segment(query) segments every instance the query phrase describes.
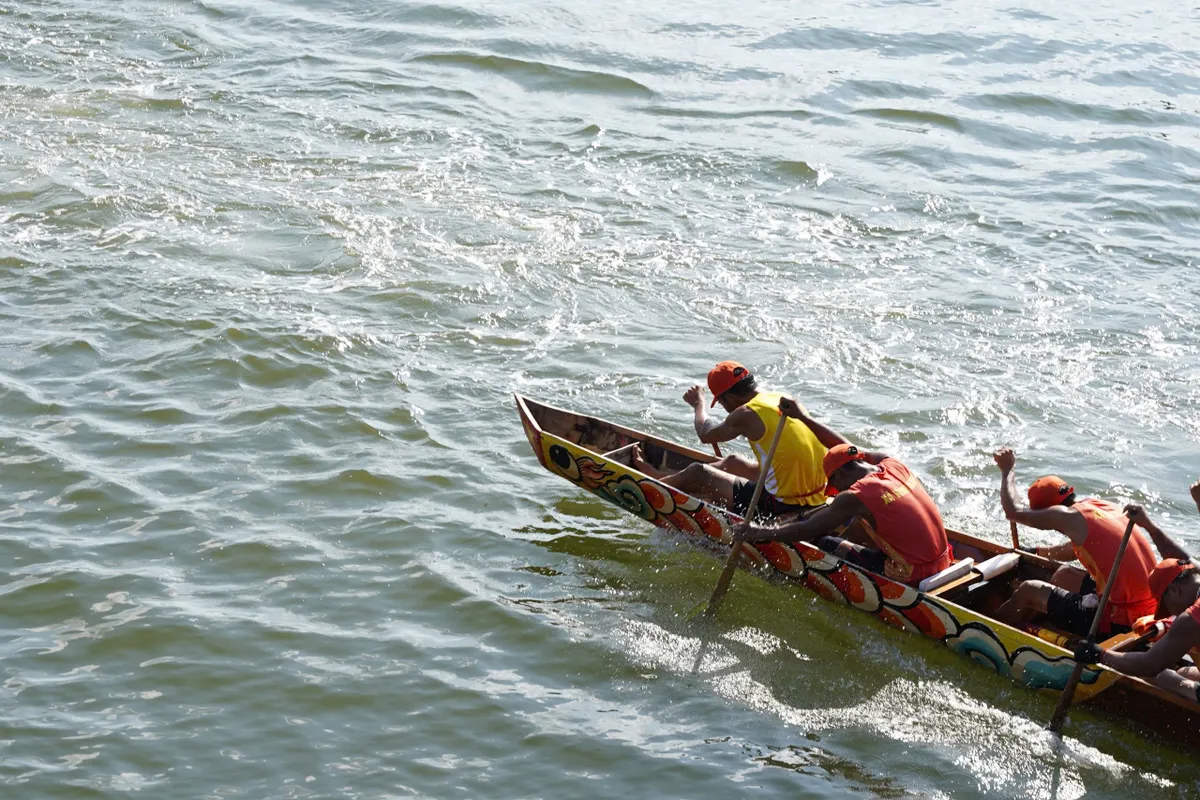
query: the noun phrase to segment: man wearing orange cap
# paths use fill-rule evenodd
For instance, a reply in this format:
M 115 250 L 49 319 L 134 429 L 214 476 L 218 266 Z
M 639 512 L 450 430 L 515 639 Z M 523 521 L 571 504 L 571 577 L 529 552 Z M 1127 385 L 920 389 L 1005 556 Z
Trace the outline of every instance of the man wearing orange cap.
M 1168 536 L 1150 519 L 1143 506 L 1139 504 L 1128 504 L 1124 511 L 1134 523 L 1147 532 L 1163 560 L 1158 563 L 1148 576 L 1148 582 L 1152 596 L 1157 600 L 1157 610 L 1153 616 L 1140 618 L 1135 625 L 1135 630 L 1139 633 L 1150 623 L 1165 619 L 1169 621 L 1192 605 L 1200 594 L 1200 575 L 1187 551 Z
M 635 448 L 631 461 L 634 468 L 684 492 L 707 501 L 721 503 L 738 515 L 745 515 L 754 493 L 760 469 L 779 424 L 785 427 L 766 475 L 756 514 L 772 517 L 794 512 L 806 513 L 825 504 L 824 477 L 820 464 L 828 446 L 806 426 L 781 415 L 778 408 L 783 394 L 759 391 L 754 377 L 742 364 L 725 360 L 708 372 L 708 385 L 714 396 L 710 407 L 720 403 L 728 415 L 720 421 L 708 416 L 705 393 L 700 386 L 692 386 L 684 395 L 684 400 L 693 407 L 695 429 L 701 441 L 710 444 L 728 441 L 744 436 L 748 439 L 758 462 L 731 453 L 713 464 L 694 463 L 676 473 L 665 473 L 645 462 L 639 448 Z
M 800 420 L 822 440 L 835 443 L 823 458 L 823 471 L 827 479 L 826 494 L 835 496 L 834 501 L 805 519 L 777 527 L 751 526 L 746 531 L 746 541 L 814 541 L 822 549 L 872 571 L 913 586 L 951 565 L 953 559 L 939 510 L 919 481 L 903 463 L 885 454 L 861 451 L 842 436 L 812 419 L 793 401 L 785 398 L 780 407 L 786 415 Z M 865 520 L 867 532 L 878 550 L 828 535 L 855 517 Z
M 1200 572 L 1184 551 L 1164 536 L 1159 540 L 1161 533 L 1148 518 L 1141 506 L 1131 505 L 1126 508 L 1136 523 L 1149 530 L 1163 555 L 1172 555 L 1160 562 L 1149 575 L 1148 582 L 1152 594 L 1157 600 L 1156 618 L 1167 620 L 1168 627 L 1165 635 L 1144 652 L 1108 652 L 1092 642 L 1086 642 L 1077 648 L 1074 658 L 1086 664 L 1099 663 L 1126 674 L 1144 677 L 1157 676 L 1155 683 L 1164 688 L 1200 702 L 1200 671 L 1194 666 L 1177 669 L 1182 659 L 1190 650 L 1194 661 L 1200 651 Z
M 1152 591 L 1159 599 L 1158 608 L 1155 615 L 1155 619 L 1166 619 L 1177 616 L 1189 610 L 1200 598 L 1200 572 L 1194 563 L 1186 559 L 1169 558 L 1162 561 L 1156 566 L 1149 577 L 1149 583 Z
M 1108 581 L 1127 523 L 1116 505 L 1096 498 L 1076 499 L 1075 489 L 1056 476 L 1045 476 L 1035 481 L 1028 489 L 1029 508 L 1018 507 L 1014 470 L 1016 456 L 1011 448 L 1002 448 L 993 456 L 1001 471 L 1001 501 L 1007 519 L 1038 529 L 1059 531 L 1071 541 L 1065 545 L 1037 549 L 1038 553 L 1057 560 L 1079 559 L 1087 571 L 1067 566 L 1060 568 L 1049 582 L 1037 580 L 1023 581 L 995 614 L 1000 621 L 1020 628 L 1039 614 L 1045 614 L 1063 631 L 1086 636 L 1099 604 L 1096 590 Z M 1137 618 L 1153 613 L 1157 604 L 1147 579 L 1157 560 L 1144 532 L 1137 529 L 1131 537 L 1100 625 L 1101 633 L 1116 633 L 1130 630 Z

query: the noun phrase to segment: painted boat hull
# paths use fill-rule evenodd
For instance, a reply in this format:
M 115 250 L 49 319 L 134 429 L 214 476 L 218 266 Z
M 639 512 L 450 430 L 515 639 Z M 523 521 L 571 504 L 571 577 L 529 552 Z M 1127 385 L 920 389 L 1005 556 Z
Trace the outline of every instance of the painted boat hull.
M 1052 641 L 1002 623 L 980 611 L 913 588 L 850 564 L 809 544 L 772 542 L 747 546 L 743 565 L 802 585 L 829 600 L 847 604 L 890 625 L 930 637 L 972 660 L 1029 688 L 1054 693 L 1061 692 L 1075 664 L 1067 650 Z M 541 464 L 549 471 L 657 526 L 729 546 L 733 528 L 742 518 L 650 478 L 609 454 L 636 442 L 662 455 L 664 466 L 675 469 L 694 461 L 713 462 L 713 456 L 602 420 L 539 403 L 518 395 L 515 399 L 527 437 Z M 1144 724 L 1195 740 L 1200 707 L 1146 682 L 1103 668 L 1086 668 L 1075 696 L 1077 703 L 1112 694 L 1115 707 L 1130 708 L 1130 692 L 1137 708 L 1154 707 Z M 985 558 L 1008 550 L 972 536 L 950 531 L 951 542 L 959 558 L 968 554 Z M 1031 570 L 1050 563 L 1030 556 Z

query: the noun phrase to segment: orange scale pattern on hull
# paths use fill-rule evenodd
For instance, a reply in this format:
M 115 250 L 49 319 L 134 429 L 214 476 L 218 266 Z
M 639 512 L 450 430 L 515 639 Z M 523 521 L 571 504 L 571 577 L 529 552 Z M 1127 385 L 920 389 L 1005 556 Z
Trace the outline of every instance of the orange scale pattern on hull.
M 665 514 L 655 520 L 662 519 L 671 527 L 684 533 L 690 533 L 691 531 L 683 515 L 678 513 Z
M 945 637 L 948 633 L 942 620 L 922 603 L 902 611 L 905 616 L 924 634 L 940 640 Z
M 809 572 L 805 584 L 808 588 L 825 599 L 834 602 L 844 602 L 844 598 L 825 576 L 813 572 Z
M 667 493 L 663 491 L 657 486 L 649 482 L 641 482 L 640 487 L 647 501 L 651 507 L 660 512 L 669 513 L 674 505 L 674 503 Z
M 851 604 L 863 603 L 866 598 L 866 590 L 862 583 L 862 576 L 844 566 L 827 576 L 830 580 Z
M 900 614 L 892 610 L 885 607 L 880 609 L 877 615 L 882 621 L 891 626 L 896 628 L 903 629 L 910 627 L 910 623 Z
M 700 508 L 694 513 L 693 518 L 698 524 L 702 531 L 711 538 L 719 540 L 723 532 L 721 522 L 704 508 Z
M 772 565 L 782 572 L 787 573 L 791 571 L 793 567 L 793 559 L 789 551 L 784 546 L 771 542 L 757 545 L 757 548 Z

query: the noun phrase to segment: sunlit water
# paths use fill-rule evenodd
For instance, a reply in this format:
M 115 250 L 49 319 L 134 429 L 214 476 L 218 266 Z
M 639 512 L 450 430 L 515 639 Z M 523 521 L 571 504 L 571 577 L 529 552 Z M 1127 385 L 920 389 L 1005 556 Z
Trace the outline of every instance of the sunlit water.
M 43 798 L 734 797 L 1174 797 L 1200 792 L 1197 759 L 1105 718 L 1077 711 L 1061 746 L 1041 730 L 1053 703 L 920 640 L 803 593 L 741 575 L 714 625 L 688 622 L 716 579 L 717 560 L 577 492 L 536 465 L 510 402 L 512 390 L 691 443 L 690 413 L 679 396 L 717 360 L 735 357 L 858 441 L 899 454 L 921 474 L 951 526 L 1003 542 L 992 450 L 1013 444 L 1022 480 L 1053 470 L 1086 492 L 1142 501 L 1187 543 L 1200 547 L 1200 525 L 1185 489 L 1200 472 L 1197 246 L 1200 199 L 1200 12 L 1185 4 L 837 3 L 684 4 L 145 2 L 0 4 L 0 663 L 0 795 Z

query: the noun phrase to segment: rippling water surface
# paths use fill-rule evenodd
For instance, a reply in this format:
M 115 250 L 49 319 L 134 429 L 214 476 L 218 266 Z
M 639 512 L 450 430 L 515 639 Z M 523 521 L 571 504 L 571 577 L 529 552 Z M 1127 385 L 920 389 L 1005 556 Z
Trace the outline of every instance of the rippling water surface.
M 19 0 L 0 4 L 0 774 L 5 796 L 49 798 L 724 797 L 1174 797 L 1200 791 L 1197 760 L 1107 719 L 1077 711 L 1062 749 L 1040 730 L 1052 704 L 940 648 L 799 592 L 740 576 L 715 628 L 699 633 L 686 617 L 710 592 L 718 562 L 543 473 L 522 436 L 510 397 L 514 390 L 687 442 L 694 437 L 681 392 L 719 359 L 737 358 L 860 441 L 898 453 L 920 471 L 953 527 L 1003 541 L 992 449 L 1014 444 L 1022 478 L 1052 469 L 1088 492 L 1141 501 L 1195 548 L 1200 529 L 1185 488 L 1200 472 L 1200 366 L 1195 254 L 1200 202 L 1200 13 L 1188 4 L 863 2 L 857 3 L 418 3 Z

